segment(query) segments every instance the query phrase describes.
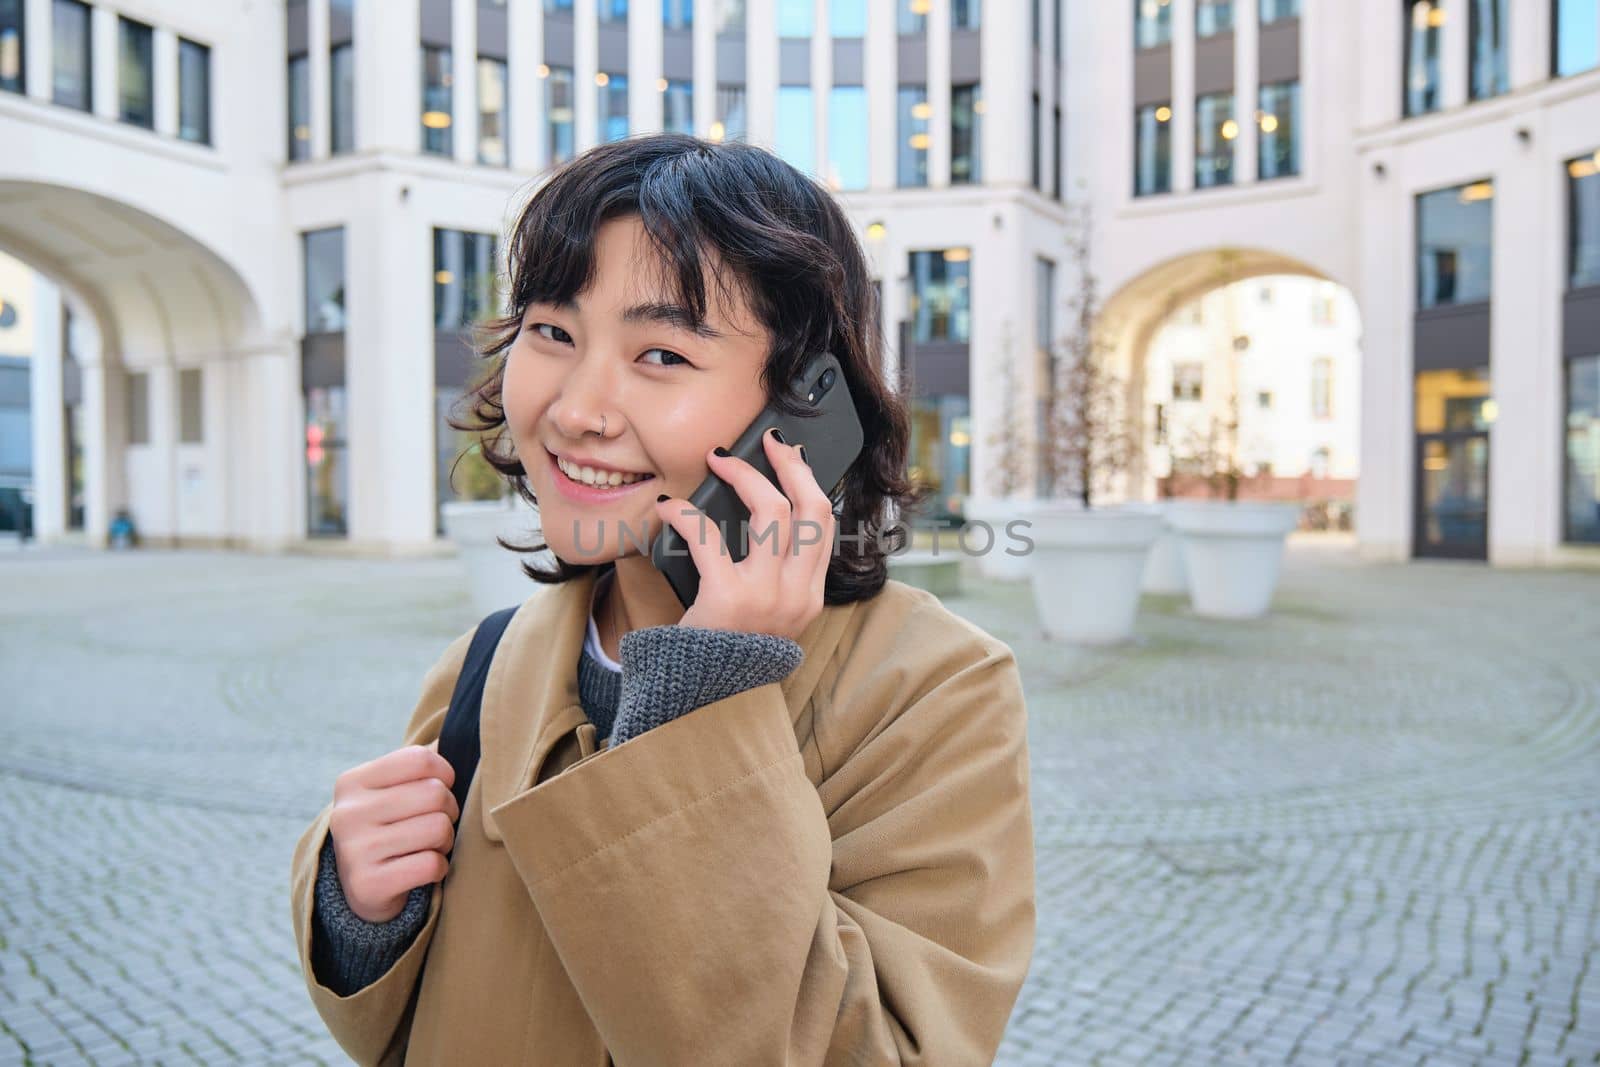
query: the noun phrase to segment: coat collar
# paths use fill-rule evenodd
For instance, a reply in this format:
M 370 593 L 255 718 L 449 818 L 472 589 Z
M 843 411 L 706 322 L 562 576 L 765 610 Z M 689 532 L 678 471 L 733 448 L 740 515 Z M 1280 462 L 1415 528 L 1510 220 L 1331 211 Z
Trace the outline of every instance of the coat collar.
M 477 773 L 484 833 L 492 842 L 503 839 L 489 812 L 535 785 L 541 768 L 558 741 L 587 720 L 578 694 L 577 667 L 587 632 L 591 601 L 600 570 L 595 569 L 569 581 L 538 589 L 521 604 L 509 623 L 487 674 L 480 715 L 481 756 Z M 826 605 L 798 639 L 806 655 L 801 665 L 780 683 L 793 722 L 797 724 L 859 604 Z

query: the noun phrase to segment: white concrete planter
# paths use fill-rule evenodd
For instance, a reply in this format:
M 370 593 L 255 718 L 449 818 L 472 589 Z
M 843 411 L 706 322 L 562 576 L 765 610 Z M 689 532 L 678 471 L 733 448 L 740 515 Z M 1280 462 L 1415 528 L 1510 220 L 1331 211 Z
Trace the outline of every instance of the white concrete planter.
M 1036 505 L 1029 516 L 1035 545 L 1031 575 L 1035 604 L 1047 637 L 1088 645 L 1113 644 L 1131 639 L 1138 608 L 1141 581 L 1149 549 L 1163 529 L 1161 515 L 1119 507 L 1084 510 L 1074 502 L 1050 501 Z
M 1032 508 L 1036 502 L 1033 498 L 968 496 L 963 507 L 963 513 L 969 524 L 986 523 L 990 531 L 979 528 L 968 530 L 966 542 L 975 551 L 987 546 L 987 550 L 971 557 L 983 579 L 999 581 L 1022 581 L 1028 577 L 1032 553 L 1027 551 L 1026 539 L 1031 537 L 1031 528 L 1019 525 L 1013 534 L 1007 532 L 1007 525 L 1016 520 L 1028 520 Z M 954 550 L 960 555 L 963 551 L 958 547 Z
M 521 570 L 523 560 L 533 561 L 536 557 L 510 551 L 497 544 L 496 535 L 517 542 L 526 542 L 538 525 L 538 512 L 519 498 L 510 497 L 497 501 L 450 501 L 442 506 L 447 537 L 455 544 L 466 571 L 469 592 L 474 609 L 480 615 L 486 615 L 501 608 L 520 603 L 538 588 Z
M 1163 529 L 1153 545 L 1147 559 L 1141 586 L 1143 592 L 1160 595 L 1183 595 L 1189 592 L 1187 573 L 1184 563 L 1181 536 L 1166 519 L 1171 507 L 1180 501 L 1164 499 L 1158 501 L 1133 503 L 1126 506 L 1136 510 L 1145 510 L 1163 517 Z
M 1229 619 L 1259 618 L 1267 613 L 1279 576 L 1285 539 L 1298 524 L 1301 506 L 1289 503 L 1206 501 L 1175 501 L 1166 519 L 1181 533 L 1193 611 L 1200 616 Z

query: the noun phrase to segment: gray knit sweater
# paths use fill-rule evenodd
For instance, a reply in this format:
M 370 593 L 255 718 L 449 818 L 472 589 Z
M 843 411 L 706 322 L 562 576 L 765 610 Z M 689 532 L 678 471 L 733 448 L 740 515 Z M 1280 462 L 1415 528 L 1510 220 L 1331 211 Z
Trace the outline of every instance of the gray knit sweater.
M 620 639 L 620 673 L 591 657 L 586 647 L 578 664 L 579 699 L 599 738 L 610 737 L 613 748 L 682 714 L 762 684 L 783 680 L 802 662 L 803 650 L 795 640 L 772 635 L 668 625 L 630 631 Z M 384 923 L 369 923 L 351 912 L 339 881 L 331 833 L 321 851 L 315 898 L 311 957 L 317 980 L 341 996 L 350 996 L 381 978 L 408 948 L 426 921 L 434 885 L 413 888 L 400 915 Z

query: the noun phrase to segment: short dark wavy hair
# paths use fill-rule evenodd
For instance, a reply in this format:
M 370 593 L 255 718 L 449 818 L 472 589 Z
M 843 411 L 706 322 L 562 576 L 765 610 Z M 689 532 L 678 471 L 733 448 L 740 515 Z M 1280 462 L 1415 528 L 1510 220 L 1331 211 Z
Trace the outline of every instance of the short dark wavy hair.
M 864 432 L 863 451 L 845 475 L 836 512 L 841 535 L 826 577 L 824 603 L 847 603 L 874 596 L 887 580 L 887 556 L 904 549 L 909 518 L 921 508 L 927 491 L 907 479 L 910 422 L 904 403 L 882 377 L 883 340 L 877 298 L 863 252 L 841 207 L 824 188 L 766 149 L 739 142 L 719 143 L 680 133 L 658 133 L 595 146 L 553 171 L 521 211 L 508 244 L 509 314 L 481 325 L 474 345 L 479 356 L 492 362 L 481 381 L 462 398 L 471 416 L 449 418 L 454 428 L 477 433 L 483 455 L 526 502 L 538 506 L 507 429 L 502 397 L 505 355 L 518 335 L 529 303 L 568 301 L 592 283 L 598 229 L 609 220 L 636 215 L 659 254 L 662 273 L 698 326 L 707 311 L 706 263 L 712 253 L 724 270 L 715 277 L 721 293 L 739 292 L 773 340 L 761 377 L 768 398 L 788 408 L 787 386 L 813 351 L 830 350 L 840 362 Z M 540 583 L 561 583 L 605 565 L 572 564 L 553 555 L 554 571 L 522 562 L 524 573 Z M 515 545 L 501 539 L 502 546 L 517 552 L 540 553 L 547 544 Z

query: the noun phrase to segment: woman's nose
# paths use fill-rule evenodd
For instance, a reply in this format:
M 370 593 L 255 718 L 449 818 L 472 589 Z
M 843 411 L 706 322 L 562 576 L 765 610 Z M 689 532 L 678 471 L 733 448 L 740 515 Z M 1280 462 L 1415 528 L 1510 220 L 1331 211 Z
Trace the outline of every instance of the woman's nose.
M 550 409 L 550 416 L 558 431 L 568 438 L 575 440 L 590 432 L 598 432 L 601 428 L 601 417 L 614 409 L 614 391 L 607 375 L 598 369 L 586 369 L 581 361 L 565 376 L 556 399 Z M 612 426 L 617 422 L 613 416 Z

